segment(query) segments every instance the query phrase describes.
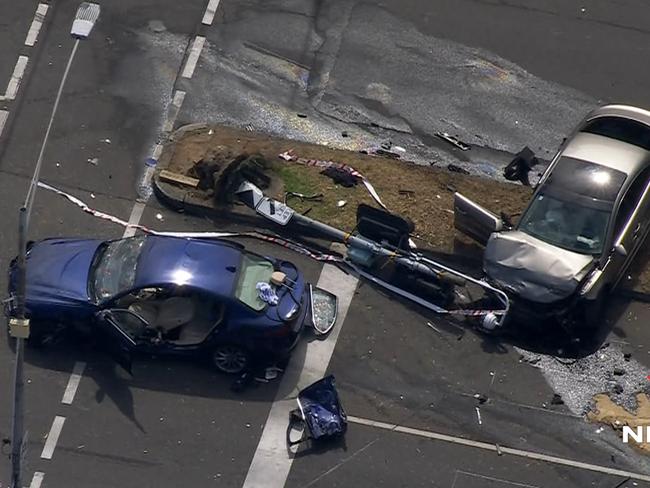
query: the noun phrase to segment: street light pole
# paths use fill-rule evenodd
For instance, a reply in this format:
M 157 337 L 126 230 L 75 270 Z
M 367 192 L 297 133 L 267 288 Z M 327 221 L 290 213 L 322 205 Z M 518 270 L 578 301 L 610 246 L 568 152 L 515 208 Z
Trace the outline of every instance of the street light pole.
M 24 342 L 29 336 L 30 326 L 25 307 L 26 291 L 26 269 L 27 237 L 30 217 L 37 188 L 43 159 L 48 140 L 64 87 L 75 55 L 80 41 L 87 38 L 99 16 L 100 8 L 98 4 L 84 2 L 78 7 L 70 34 L 76 39 L 67 63 L 57 94 L 40 150 L 28 191 L 23 205 L 20 209 L 19 230 L 19 247 L 16 265 L 17 271 L 17 277 L 15 303 L 16 315 L 9 320 L 9 327 L 10 335 L 16 339 L 13 402 L 11 457 L 11 488 L 22 488 L 22 464 L 24 452 L 24 420 L 23 392 L 24 386 L 23 371 Z

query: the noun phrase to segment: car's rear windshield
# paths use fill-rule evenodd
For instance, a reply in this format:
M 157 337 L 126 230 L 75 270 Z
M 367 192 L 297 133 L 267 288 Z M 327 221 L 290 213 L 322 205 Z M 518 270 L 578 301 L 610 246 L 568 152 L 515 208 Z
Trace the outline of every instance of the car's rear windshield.
M 599 135 L 617 140 L 640 147 L 650 152 L 650 127 L 637 121 L 619 117 L 601 117 L 587 123 L 581 132 L 589 133 Z
M 235 297 L 243 303 L 256 311 L 262 311 L 267 304 L 259 298 L 256 286 L 259 282 L 269 283 L 274 269 L 272 262 L 262 257 L 247 253 L 243 253 L 239 275 L 235 291 Z
M 568 199 L 573 194 L 595 200 L 606 202 L 614 202 L 626 178 L 625 173 L 599 164 L 568 157 L 562 157 L 544 184 L 547 193 L 550 189 L 555 192 L 567 193 Z
M 99 248 L 94 259 L 90 275 L 90 281 L 89 286 L 91 294 L 97 302 L 103 301 L 133 287 L 136 275 L 137 263 L 141 249 L 145 241 L 145 236 L 138 236 L 105 243 Z

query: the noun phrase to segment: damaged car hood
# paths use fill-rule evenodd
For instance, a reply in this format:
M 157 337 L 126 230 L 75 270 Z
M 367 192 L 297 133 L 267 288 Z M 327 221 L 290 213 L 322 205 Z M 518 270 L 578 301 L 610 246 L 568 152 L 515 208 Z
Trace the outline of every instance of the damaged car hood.
M 488 276 L 508 291 L 525 299 L 541 303 L 550 303 L 570 296 L 576 289 L 580 282 L 591 268 L 594 262 L 593 256 L 576 253 L 562 249 L 544 242 L 520 231 L 508 231 L 492 234 L 487 244 L 484 259 L 484 269 Z

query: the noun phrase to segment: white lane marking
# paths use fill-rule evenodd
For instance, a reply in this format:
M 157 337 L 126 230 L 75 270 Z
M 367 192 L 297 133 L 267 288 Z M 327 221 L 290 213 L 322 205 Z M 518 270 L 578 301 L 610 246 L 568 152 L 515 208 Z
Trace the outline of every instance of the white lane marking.
M 566 466 L 574 468 L 596 472 L 643 481 L 650 481 L 650 476 L 642 474 L 582 462 L 535 452 L 505 447 L 500 445 L 477 441 L 460 437 L 412 428 L 402 426 L 348 415 L 348 422 L 421 437 L 471 447 L 482 449 L 503 454 L 510 454 L 514 456 Z
M 38 471 L 34 473 L 32 480 L 29 486 L 29 488 L 40 488 L 43 481 L 44 477 L 45 474 L 42 472 L 38 472 Z
M 6 110 L 0 110 L 0 136 L 1 136 L 5 125 L 8 118 L 9 112 Z
M 168 114 L 165 122 L 162 128 L 163 132 L 171 132 L 173 128 L 174 124 L 182 106 L 183 102 L 185 98 L 186 92 L 178 90 L 174 93 L 172 101 L 168 109 Z
M 62 399 L 62 403 L 68 405 L 72 404 L 84 370 L 86 366 L 86 363 L 82 361 L 77 361 L 74 366 Z
M 333 265 L 325 264 L 321 273 L 317 286 L 336 294 L 339 299 L 339 306 L 337 323 L 326 340 L 302 341 L 294 352 L 280 384 L 243 486 L 247 488 L 280 488 L 284 486 L 293 461 L 286 449 L 286 429 L 289 411 L 297 406 L 295 398 L 297 391 L 322 378 L 326 371 L 331 358 L 358 282 L 357 278 L 345 273 Z M 304 364 L 298 359 L 304 357 Z
M 196 67 L 197 63 L 205 42 L 205 37 L 197 36 L 194 41 L 182 72 L 182 77 L 187 78 L 191 78 L 193 74 Z
M 15 66 L 4 96 L 0 96 L 0 100 L 13 100 L 16 96 L 20 83 L 25 71 L 29 58 L 21 55 L 18 59 Z
M 532 485 L 515 482 L 510 481 L 483 475 L 460 470 L 456 470 L 452 487 L 455 488 L 458 475 L 477 478 L 488 481 L 494 481 L 500 484 L 504 484 L 521 488 L 541 488 L 535 485 Z
M 39 3 L 36 12 L 29 30 L 24 44 L 27 46 L 34 46 L 38 37 L 41 28 L 44 22 L 46 14 L 48 10 L 49 6 L 43 3 Z
M 134 236 L 136 232 L 135 226 L 139 224 L 145 209 L 147 201 L 140 201 L 135 202 L 128 221 L 129 227 L 126 228 L 123 234 L 123 238 L 126 238 Z M 168 110 L 168 115 L 163 125 L 163 131 L 167 127 L 172 127 L 178 114 L 179 113 L 186 94 L 184 91 L 178 90 L 174 93 L 171 104 Z M 163 145 L 159 143 L 155 145 L 151 155 L 152 158 L 158 161 L 163 152 Z M 150 184 L 151 174 L 145 183 Z
M 53 454 L 60 435 L 65 421 L 65 417 L 60 416 L 56 416 L 54 420 L 49 433 L 41 455 L 41 459 L 52 459 Z
M 128 223 L 129 223 L 129 227 L 126 228 L 123 234 L 123 238 L 133 237 L 136 233 L 136 229 L 134 226 L 138 225 L 142 217 L 146 204 L 146 202 L 137 201 L 134 205 L 131 212 Z
M 210 0 L 207 6 L 202 20 L 202 24 L 207 25 L 212 25 L 217 10 L 220 2 L 220 0 Z

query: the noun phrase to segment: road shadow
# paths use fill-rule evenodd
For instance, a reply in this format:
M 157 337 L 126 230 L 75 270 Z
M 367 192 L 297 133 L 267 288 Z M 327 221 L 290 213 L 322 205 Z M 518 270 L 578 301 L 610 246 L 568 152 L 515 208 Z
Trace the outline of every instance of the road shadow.
M 33 367 L 67 373 L 72 371 L 71 360 L 85 361 L 87 365 L 83 375 L 96 383 L 95 399 L 99 404 L 108 400 L 113 402 L 123 415 L 127 418 L 140 430 L 145 432 L 136 414 L 137 408 L 132 392 L 133 388 L 184 396 L 232 400 L 242 402 L 273 402 L 281 376 L 267 383 L 253 382 L 243 391 L 235 392 L 232 388 L 234 382 L 238 377 L 220 373 L 211 369 L 208 365 L 201 362 L 171 357 L 139 356 L 134 362 L 131 376 L 119 366 L 97 344 L 80 337 L 71 332 L 66 332 L 44 346 L 36 348 L 28 346 L 25 349 L 25 362 Z

